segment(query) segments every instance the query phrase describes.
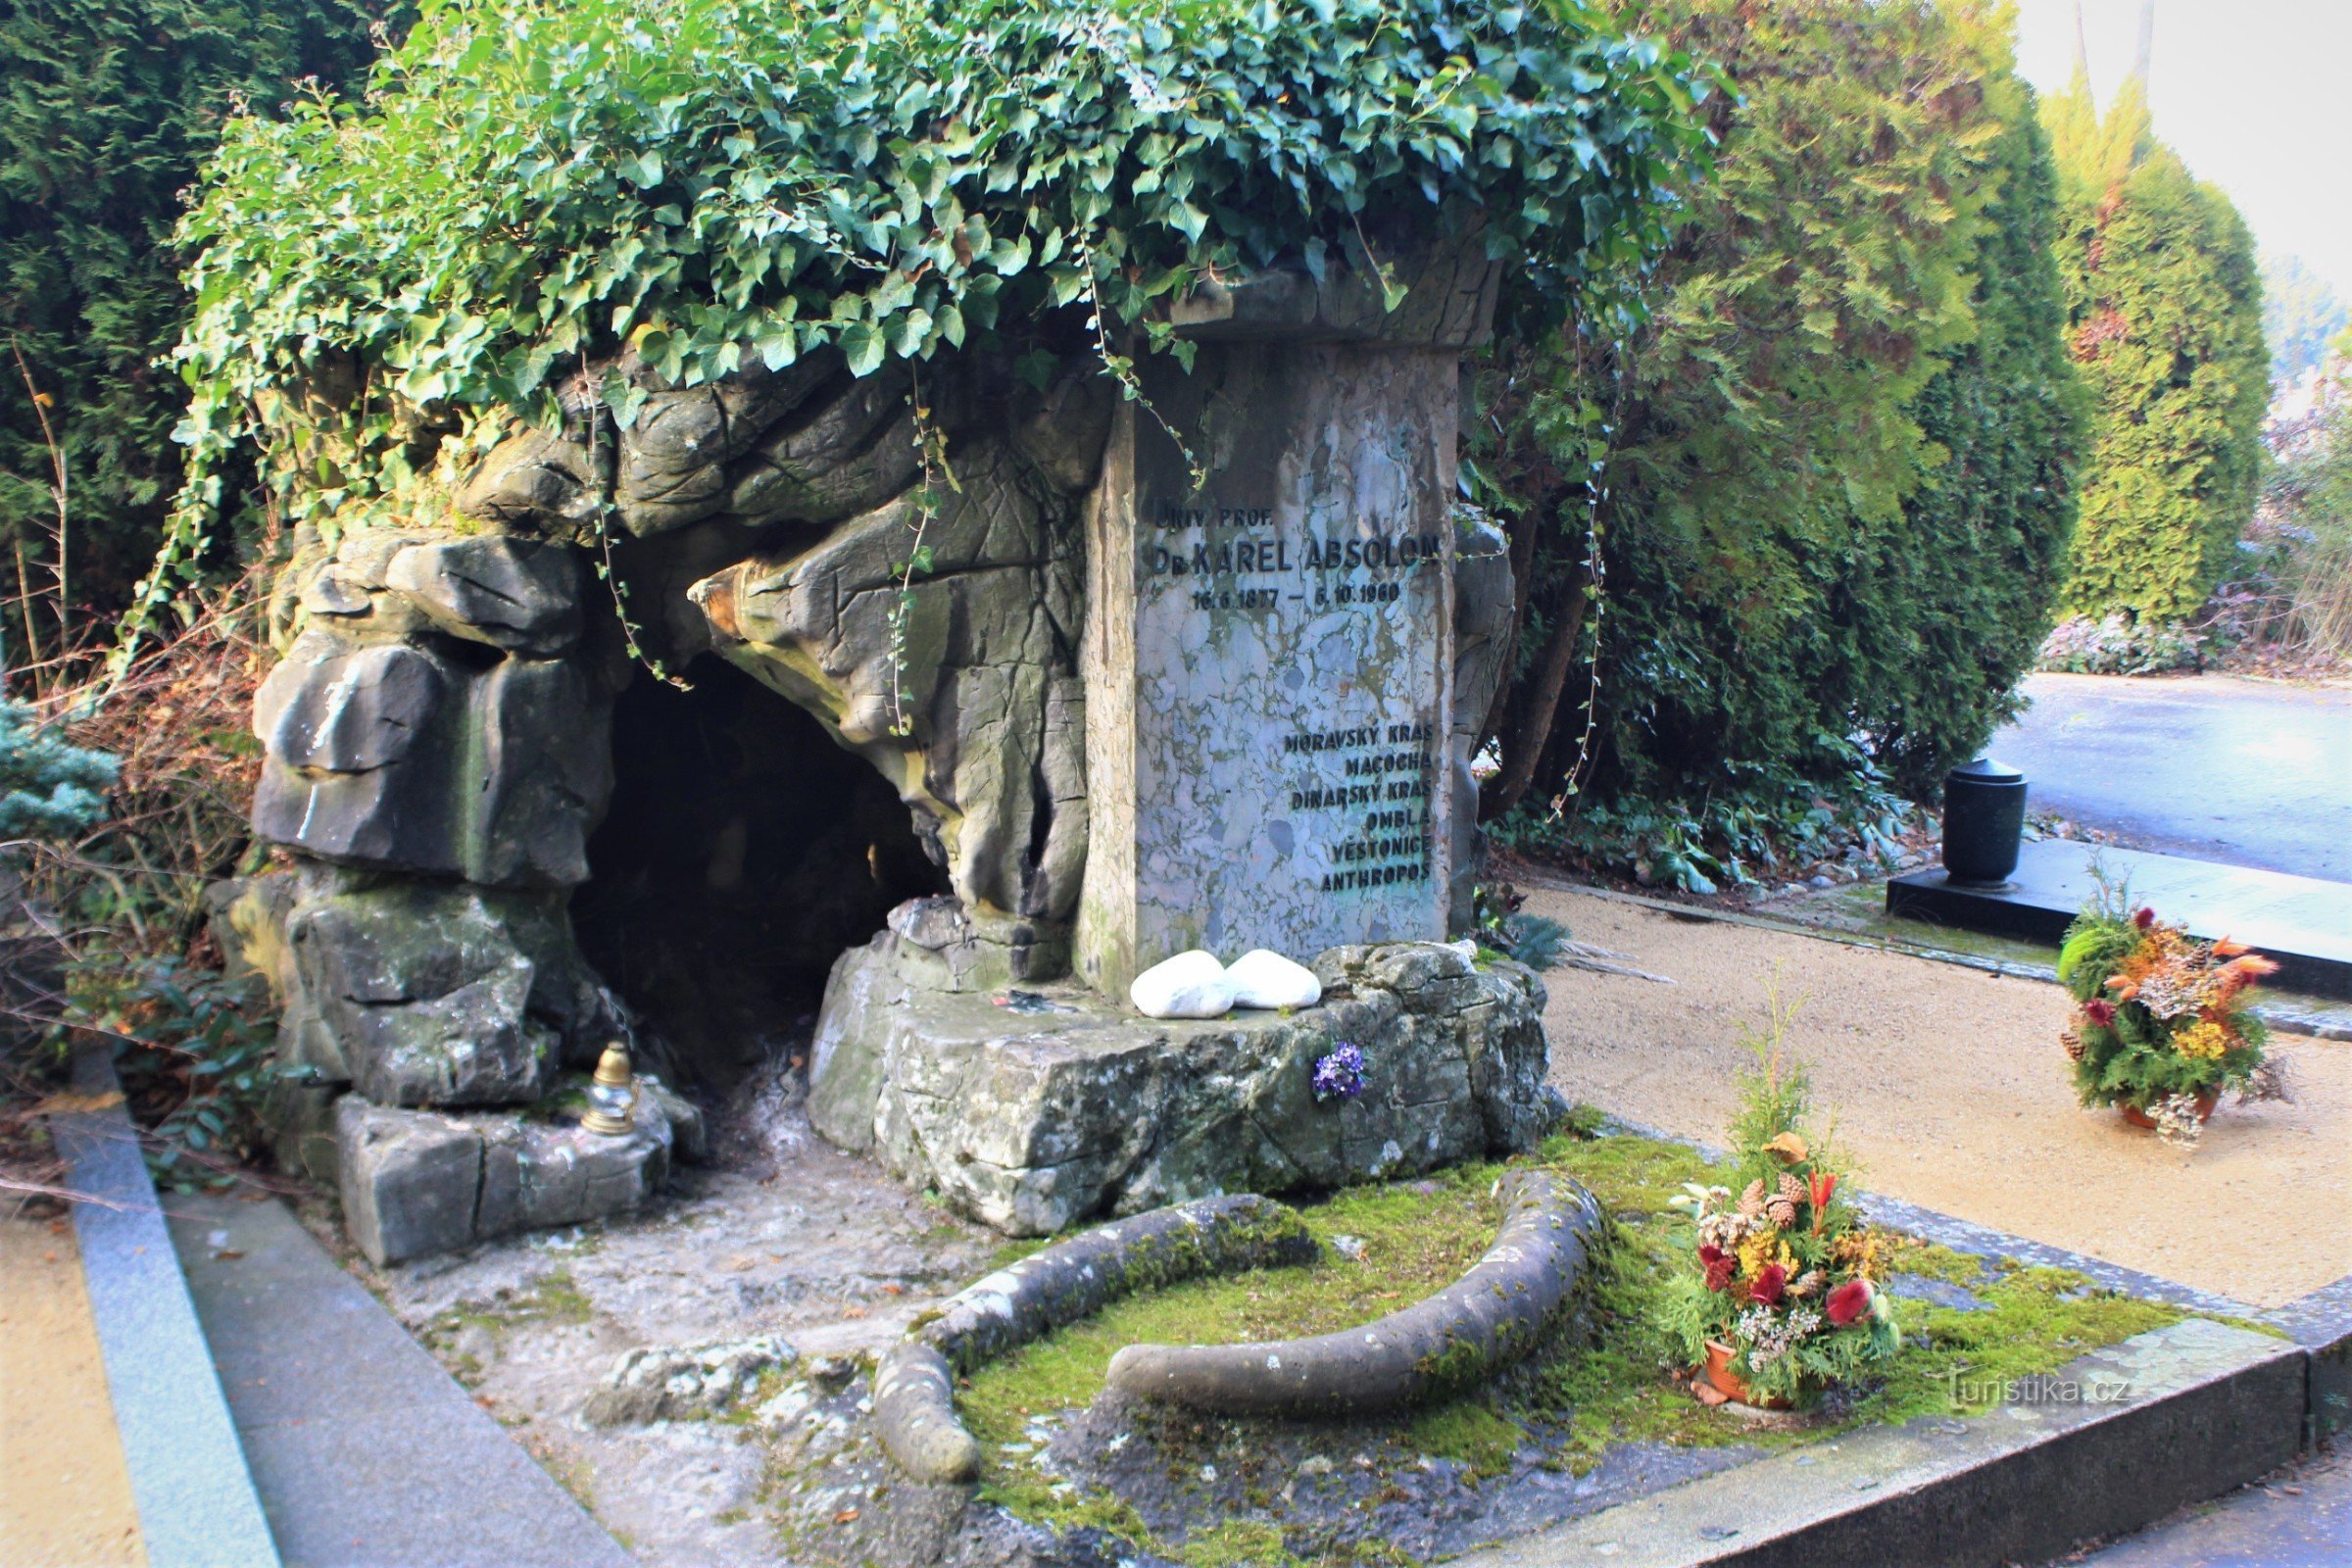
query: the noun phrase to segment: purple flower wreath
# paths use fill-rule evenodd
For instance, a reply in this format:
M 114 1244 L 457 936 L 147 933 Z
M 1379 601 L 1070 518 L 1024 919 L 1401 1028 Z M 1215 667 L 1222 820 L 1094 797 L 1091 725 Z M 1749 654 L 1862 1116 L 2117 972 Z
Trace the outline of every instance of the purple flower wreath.
M 1317 1059 L 1312 1076 L 1312 1087 L 1317 1100 L 1355 1099 L 1364 1089 L 1364 1058 L 1358 1047 L 1351 1043 L 1341 1042 L 1331 1053 Z

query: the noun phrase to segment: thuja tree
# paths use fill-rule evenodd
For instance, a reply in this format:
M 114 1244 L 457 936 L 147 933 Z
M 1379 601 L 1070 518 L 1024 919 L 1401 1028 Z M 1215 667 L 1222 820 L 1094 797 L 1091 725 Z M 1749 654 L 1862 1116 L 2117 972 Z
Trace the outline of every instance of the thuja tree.
M 1687 224 L 1651 274 L 1620 279 L 1647 313 L 1504 345 L 1485 377 L 1478 471 L 1525 567 L 1519 668 L 1488 721 L 1503 764 L 1487 789 L 1488 815 L 1562 802 L 1568 823 L 1629 811 L 1764 825 L 1843 796 L 1875 770 L 1917 790 L 1989 731 L 2044 619 L 2050 564 L 2072 520 L 2066 467 L 2077 401 L 2058 338 L 2063 299 L 2048 256 L 2054 206 L 2051 166 L 1996 7 L 1819 0 L 1762 8 L 1728 0 L 1671 0 L 1642 14 L 1694 55 L 1723 64 L 1739 96 L 1716 107 L 1717 177 L 1688 192 Z
M 2061 172 L 2064 227 L 2059 254 L 2068 286 L 2071 351 L 2092 392 L 2095 414 L 2082 474 L 2081 512 L 2064 597 L 2068 609 L 2092 616 L 2118 611 L 2168 622 L 2193 613 L 2226 570 L 2260 483 L 2260 428 L 2270 390 L 2260 279 L 2250 234 L 2226 195 L 2196 180 L 2172 151 L 2154 139 L 2140 83 L 2129 82 L 2103 118 L 2094 114 L 2086 79 L 2079 74 L 2068 93 L 2050 103 L 2049 121 Z
M 397 11 L 371 0 L 0 0 L 0 525 L 12 598 L 22 598 L 21 571 L 36 591 L 55 592 L 50 573 L 62 568 L 68 598 L 80 605 L 114 609 L 148 560 L 179 478 L 180 456 L 171 437 L 187 405 L 187 388 L 158 360 L 171 354 L 193 304 L 175 275 L 185 258 L 167 241 L 184 211 L 180 196 L 241 104 L 270 114 L 303 77 L 349 83 L 374 55 L 370 25 Z M 68 524 L 59 560 L 56 460 L 63 459 Z M 55 623 L 44 613 L 32 629 L 43 651 L 54 652 Z
M 2030 103 L 2004 91 L 2001 134 L 1992 151 L 2000 181 L 1977 254 L 1976 336 L 1951 354 L 1909 411 L 1932 445 L 1923 481 L 1905 502 L 1902 526 L 1868 529 L 1832 604 L 1836 629 L 1818 679 L 1825 718 L 1846 717 L 1889 781 L 1919 799 L 1933 794 L 1945 768 L 1975 752 L 2020 706 L 2016 689 L 2051 620 L 2076 515 L 2073 468 L 2087 413 L 2085 390 L 2070 365 L 2064 335 L 2064 296 L 2052 246 L 2057 227 L 2056 176 L 2045 134 Z
M 1206 277 L 1272 266 L 1379 268 L 1384 237 L 1478 224 L 1543 315 L 1561 318 L 1582 279 L 1636 263 L 1662 241 L 1659 190 L 1702 145 L 1689 63 L 1570 0 L 1536 8 L 1493 0 L 1327 0 L 1302 12 L 1232 0 L 964 0 L 809 7 L 795 0 L 432 0 L 363 104 L 324 94 L 232 126 L 184 229 L 201 305 L 178 358 L 196 391 L 189 480 L 149 602 L 203 558 L 228 455 L 266 433 L 295 517 L 333 530 L 399 514 L 404 489 L 424 466 L 450 467 L 515 417 L 558 428 L 597 405 L 626 427 L 654 384 L 679 387 L 834 352 L 856 375 L 979 347 L 1023 359 L 1050 318 L 1080 323 L 1104 368 L 1132 385 L 1131 353 L 1189 353 L 1166 324 L 1167 307 Z

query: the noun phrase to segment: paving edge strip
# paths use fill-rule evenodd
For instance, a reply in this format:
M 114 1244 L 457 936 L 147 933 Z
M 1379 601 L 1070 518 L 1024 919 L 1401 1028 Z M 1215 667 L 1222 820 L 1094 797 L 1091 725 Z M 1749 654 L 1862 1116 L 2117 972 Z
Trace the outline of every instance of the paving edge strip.
M 74 1218 L 110 1394 L 150 1568 L 277 1568 L 280 1563 L 110 1059 L 103 1048 L 84 1047 L 74 1058 L 74 1083 L 86 1107 L 54 1115 L 50 1122 L 74 1189 L 95 1200 L 74 1203 Z

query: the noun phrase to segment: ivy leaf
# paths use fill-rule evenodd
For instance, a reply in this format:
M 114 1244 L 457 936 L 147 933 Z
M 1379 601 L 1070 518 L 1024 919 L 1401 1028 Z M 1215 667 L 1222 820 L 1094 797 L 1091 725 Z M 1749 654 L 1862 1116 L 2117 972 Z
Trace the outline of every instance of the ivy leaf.
M 882 336 L 871 321 L 860 319 L 844 328 L 837 342 L 854 376 L 863 377 L 878 369 L 886 358 L 887 348 Z
M 1059 357 L 1041 349 L 1027 352 L 1015 360 L 1013 368 L 1022 380 L 1041 393 L 1050 390 L 1059 370 Z
M 1009 278 L 1025 270 L 1030 263 L 1033 248 L 1027 235 L 1023 234 L 995 242 L 988 255 L 987 265 L 1000 275 Z
M 796 362 L 798 358 L 797 336 L 789 325 L 777 325 L 762 331 L 757 340 L 756 346 L 765 368 L 771 372 L 781 370 Z

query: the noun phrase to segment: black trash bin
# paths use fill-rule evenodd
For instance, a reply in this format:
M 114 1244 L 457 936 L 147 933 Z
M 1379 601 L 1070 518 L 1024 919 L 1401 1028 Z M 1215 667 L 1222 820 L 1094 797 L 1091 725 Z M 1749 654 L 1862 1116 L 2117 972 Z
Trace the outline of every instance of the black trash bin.
M 1947 876 L 1955 883 L 1994 886 L 2007 880 L 2018 865 L 2027 800 L 2027 778 L 2022 772 L 1985 757 L 1952 768 L 1946 775 L 1943 819 L 1942 858 Z

